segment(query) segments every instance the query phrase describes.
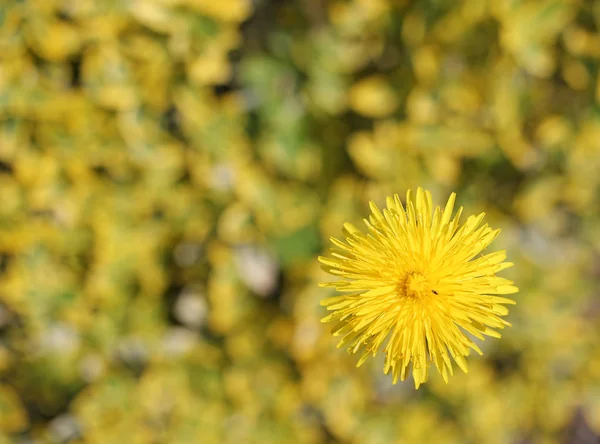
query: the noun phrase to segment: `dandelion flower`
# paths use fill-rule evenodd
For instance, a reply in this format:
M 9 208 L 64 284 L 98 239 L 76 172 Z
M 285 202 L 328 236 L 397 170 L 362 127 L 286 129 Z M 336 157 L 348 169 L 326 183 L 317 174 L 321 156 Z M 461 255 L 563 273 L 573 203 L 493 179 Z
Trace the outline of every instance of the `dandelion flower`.
M 333 336 L 342 336 L 337 348 L 347 345 L 350 353 L 355 353 L 363 346 L 363 353 L 356 366 L 362 365 L 370 355 L 375 356 L 382 346 L 385 354 L 384 373 L 392 372 L 394 384 L 406 378 L 410 365 L 416 388 L 428 378 L 429 367 L 433 363 L 446 382 L 453 371 L 451 357 L 466 374 L 468 365 L 465 359 L 472 349 L 482 355 L 481 351 L 466 333 L 483 340 L 485 335 L 500 338 L 497 330 L 511 325 L 500 317 L 509 313 L 506 304 L 515 304 L 513 300 L 500 296 L 517 292 L 518 288 L 508 279 L 497 277 L 495 273 L 514 265 L 506 260 L 506 251 L 481 254 L 500 233 L 486 225 L 479 227 L 486 213 L 469 217 L 463 225 L 458 225 L 462 207 L 453 215 L 455 193 L 451 195 L 444 209 L 432 207 L 431 193 L 419 188 L 414 196 L 408 190 L 405 209 L 397 195 L 387 199 L 387 208 L 381 212 L 372 202 L 369 220 L 364 219 L 369 234 L 364 234 L 349 223 L 344 224 L 345 242 L 332 238 L 331 258 L 318 257 L 326 271 L 341 280 L 320 284 L 345 294 L 325 299 L 320 303 L 332 312 L 321 321 L 326 322 L 335 321 Z

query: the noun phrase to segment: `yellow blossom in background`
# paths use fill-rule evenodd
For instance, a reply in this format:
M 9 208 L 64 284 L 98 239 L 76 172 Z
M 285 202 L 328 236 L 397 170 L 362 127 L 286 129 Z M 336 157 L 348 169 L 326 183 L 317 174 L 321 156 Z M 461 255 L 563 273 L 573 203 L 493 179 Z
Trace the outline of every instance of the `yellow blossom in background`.
M 362 80 L 354 85 L 351 90 L 349 96 L 351 108 L 361 115 L 372 117 L 384 117 L 393 113 L 396 109 L 398 105 L 396 97 L 393 90 L 382 77 L 377 76 L 373 76 Z
M 394 383 L 405 378 L 411 365 L 416 389 L 428 379 L 429 366 L 433 363 L 446 382 L 453 371 L 450 355 L 463 371 L 467 372 L 466 356 L 473 350 L 481 354 L 481 350 L 465 333 L 483 340 L 484 336 L 501 337 L 496 330 L 510 324 L 500 317 L 509 313 L 504 304 L 515 304 L 513 300 L 498 296 L 518 292 L 517 287 L 508 279 L 497 277 L 495 273 L 514 265 L 506 260 L 505 251 L 482 254 L 500 232 L 486 225 L 480 226 L 485 213 L 469 217 L 463 225 L 459 224 L 462 206 L 453 217 L 455 194 L 451 195 L 444 210 L 439 207 L 433 208 L 431 193 L 418 187 L 415 197 L 409 189 L 404 208 L 398 195 L 387 199 L 387 208 L 381 212 L 372 202 L 370 219 L 364 221 L 368 228 L 367 236 L 350 224 L 344 224 L 345 243 L 332 237 L 331 258 L 319 257 L 325 270 L 342 280 L 320 284 L 346 294 L 327 298 L 321 303 L 333 312 L 324 318 L 323 322 L 337 321 L 332 334 L 342 337 L 337 347 L 347 345 L 350 352 L 355 353 L 364 345 L 364 352 L 357 365 L 362 365 L 371 353 L 374 357 L 385 342 L 385 373 L 392 371 Z

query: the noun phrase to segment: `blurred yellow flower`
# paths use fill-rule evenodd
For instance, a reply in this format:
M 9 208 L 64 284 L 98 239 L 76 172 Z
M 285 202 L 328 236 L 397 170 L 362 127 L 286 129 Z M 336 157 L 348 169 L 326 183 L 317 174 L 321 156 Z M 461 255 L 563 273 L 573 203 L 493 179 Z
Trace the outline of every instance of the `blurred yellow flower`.
M 494 295 L 517 293 L 518 289 L 513 282 L 494 274 L 513 265 L 505 260 L 505 251 L 479 255 L 496 237 L 500 230 L 493 230 L 486 224 L 479 227 L 486 213 L 469 217 L 464 225 L 458 226 L 462 208 L 452 217 L 456 194 L 451 195 L 444 210 L 432 207 L 431 192 L 418 188 L 415 196 L 408 190 L 405 209 L 398 195 L 387 198 L 387 208 L 381 212 L 372 202 L 370 219 L 364 221 L 370 232 L 366 235 L 350 224 L 344 224 L 345 243 L 332 237 L 331 258 L 319 257 L 324 269 L 342 280 L 319 284 L 347 294 L 324 299 L 321 303 L 331 312 L 322 322 L 337 321 L 332 335 L 342 337 L 337 348 L 347 344 L 349 352 L 354 353 L 364 344 L 365 350 L 357 365 L 362 365 L 371 353 L 374 357 L 386 339 L 384 374 L 392 370 L 394 384 L 398 379 L 405 380 L 410 362 L 416 388 L 428 379 L 428 370 L 432 361 L 446 382 L 453 371 L 449 353 L 463 371 L 467 372 L 466 357 L 472 348 L 480 354 L 481 350 L 464 332 L 483 340 L 486 336 L 501 337 L 496 330 L 510 324 L 499 316 L 507 315 L 508 309 L 502 304 L 515 304 L 513 300 Z
M 399 104 L 395 92 L 389 83 L 381 76 L 374 75 L 361 80 L 352 87 L 349 94 L 350 107 L 356 112 L 367 117 L 379 118 L 391 115 L 397 109 Z

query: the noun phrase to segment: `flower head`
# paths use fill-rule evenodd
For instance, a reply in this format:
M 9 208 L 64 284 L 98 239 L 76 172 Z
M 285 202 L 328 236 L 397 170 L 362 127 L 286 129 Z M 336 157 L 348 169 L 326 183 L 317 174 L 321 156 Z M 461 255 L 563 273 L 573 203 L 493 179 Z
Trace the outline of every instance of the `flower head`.
M 443 211 L 438 206 L 433 210 L 431 193 L 419 188 L 414 197 L 409 189 L 404 208 L 398 195 L 387 199 L 387 208 L 381 212 L 372 202 L 369 220 L 364 219 L 369 234 L 364 234 L 349 223 L 344 225 L 345 242 L 332 238 L 331 258 L 319 257 L 325 270 L 341 280 L 320 284 L 345 294 L 325 299 L 321 302 L 331 312 L 322 322 L 336 321 L 332 335 L 341 337 L 338 347 L 346 345 L 352 354 L 363 347 L 364 351 L 356 366 L 362 365 L 370 354 L 374 356 L 382 346 L 385 354 L 384 374 L 392 371 L 394 383 L 405 379 L 410 365 L 416 387 L 427 380 L 430 364 L 434 364 L 446 382 L 453 373 L 451 357 L 463 371 L 467 372 L 466 356 L 473 350 L 481 354 L 481 350 L 465 333 L 484 340 L 484 335 L 500 338 L 496 330 L 510 324 L 500 317 L 509 313 L 504 304 L 515 304 L 513 300 L 498 295 L 516 293 L 519 289 L 509 280 L 495 275 L 514 264 L 505 261 L 505 251 L 481 254 L 499 234 L 486 224 L 480 227 L 485 213 L 469 217 L 463 225 L 458 225 L 462 207 L 453 215 L 455 193 L 451 195 Z

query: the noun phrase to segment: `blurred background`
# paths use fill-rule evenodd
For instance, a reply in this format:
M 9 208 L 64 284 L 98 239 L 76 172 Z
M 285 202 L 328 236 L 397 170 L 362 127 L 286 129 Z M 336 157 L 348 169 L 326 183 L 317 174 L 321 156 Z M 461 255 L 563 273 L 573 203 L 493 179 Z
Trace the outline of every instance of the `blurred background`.
M 600 437 L 600 104 L 600 2 L 579 0 L 2 0 L 0 12 L 0 443 L 593 443 Z M 381 206 L 386 196 L 419 186 L 429 188 L 440 206 L 454 190 L 467 215 L 484 210 L 491 225 L 503 230 L 493 249 L 506 248 L 516 266 L 503 273 L 521 288 L 502 339 L 480 343 L 485 355 L 469 357 L 470 374 L 456 373 L 447 386 L 436 373 L 416 392 L 411 380 L 392 386 L 381 356 L 356 370 L 356 357 L 336 348 L 318 301 L 330 294 L 316 284 L 328 278 L 315 261 L 346 220 L 360 225 L 371 199 Z

